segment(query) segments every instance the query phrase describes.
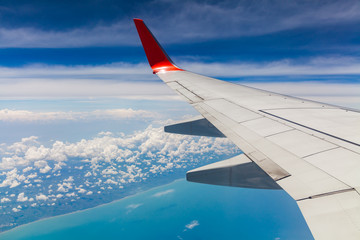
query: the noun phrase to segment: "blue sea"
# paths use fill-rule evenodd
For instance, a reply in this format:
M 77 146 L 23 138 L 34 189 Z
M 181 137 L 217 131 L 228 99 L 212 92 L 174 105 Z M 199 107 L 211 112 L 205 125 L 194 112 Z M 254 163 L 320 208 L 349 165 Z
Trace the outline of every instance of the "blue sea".
M 296 204 L 285 192 L 278 190 L 259 190 L 207 185 L 188 182 L 184 180 L 178 180 L 173 183 L 152 189 L 111 203 L 86 210 L 33 222 L 0 234 L 0 240 L 33 239 L 41 240 L 100 239 L 213 239 L 289 239 L 295 240 L 313 239 L 309 230 Z

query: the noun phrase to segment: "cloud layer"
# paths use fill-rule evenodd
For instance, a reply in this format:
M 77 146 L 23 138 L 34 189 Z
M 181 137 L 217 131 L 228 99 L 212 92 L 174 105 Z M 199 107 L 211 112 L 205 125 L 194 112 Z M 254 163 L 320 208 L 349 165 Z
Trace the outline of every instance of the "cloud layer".
M 0 225 L 6 227 L 15 226 L 20 222 L 33 220 L 44 214 L 57 210 L 58 214 L 81 208 L 94 206 L 108 201 L 123 197 L 147 185 L 153 186 L 158 178 L 173 180 L 183 176 L 187 170 L 232 156 L 240 153 L 239 149 L 226 139 L 220 139 L 201 137 L 194 137 L 163 133 L 163 128 L 156 128 L 149 126 L 146 130 L 127 135 L 123 134 L 103 133 L 96 137 L 72 143 L 56 141 L 49 146 L 42 144 L 37 137 L 33 136 L 8 145 L 0 144 L 0 189 L 2 193 L 0 210 L 6 218 L 0 217 Z M 173 193 L 173 188 L 163 192 L 156 193 L 153 197 L 161 197 Z M 141 205 L 141 203 L 127 207 L 130 212 Z M 34 215 L 34 209 L 43 213 Z
M 1 74 L 0 79 L 0 95 L 2 99 L 20 99 L 27 98 L 36 99 L 51 98 L 110 98 L 172 100 L 180 99 L 172 90 L 150 73 L 150 68 L 145 64 L 127 64 L 119 63 L 110 65 L 92 66 L 74 66 L 70 67 L 60 66 L 38 65 L 10 68 L 0 67 Z M 344 57 L 318 57 L 308 59 L 308 61 L 300 63 L 296 61 L 286 60 L 263 63 L 230 62 L 226 63 L 182 62 L 179 65 L 188 70 L 202 74 L 219 78 L 229 78 L 233 80 L 241 80 L 250 84 L 257 84 L 257 79 L 249 83 L 248 77 L 255 77 L 262 78 L 260 87 L 269 85 L 276 92 L 275 86 L 284 89 L 280 84 L 268 83 L 275 81 L 272 77 L 281 77 L 281 82 L 288 82 L 295 81 L 301 87 L 291 87 L 288 92 L 281 93 L 303 96 L 304 91 L 308 97 L 310 91 L 313 95 L 344 96 L 359 97 L 358 81 L 356 76 L 360 75 L 360 62 L 358 58 Z M 341 80 L 349 77 L 353 78 L 350 82 Z M 77 114 L 71 113 L 67 118 L 72 118 Z M 52 116 L 57 113 L 51 113 Z
M 0 121 L 38 121 L 70 120 L 73 121 L 94 119 L 101 120 L 105 119 L 110 120 L 129 119 L 133 118 L 148 119 L 153 119 L 158 115 L 149 111 L 141 110 L 134 110 L 130 108 L 128 109 L 117 109 L 97 110 L 89 112 L 36 112 L 25 110 L 18 110 L 0 109 Z
M 238 62 L 216 63 L 207 63 L 197 62 L 187 63 L 185 62 L 178 65 L 195 72 L 202 72 L 212 76 L 234 77 L 249 76 L 291 76 L 296 75 L 300 76 L 315 75 L 360 75 L 360 59 L 356 57 L 315 57 L 307 59 L 307 61 L 302 61 L 287 59 L 277 61 L 256 63 Z
M 4 145 L 0 148 L 0 152 L 3 156 L 0 165 L 0 169 L 12 169 L 18 166 L 25 167 L 33 167 L 47 171 L 49 165 L 47 161 L 54 161 L 60 163 L 75 158 L 88 159 L 89 162 L 96 164 L 100 161 L 110 162 L 114 160 L 120 162 L 124 162 L 129 163 L 136 162 L 140 155 L 145 154 L 160 163 L 166 163 L 167 167 L 174 167 L 172 160 L 176 162 L 181 161 L 187 154 L 193 154 L 204 153 L 221 148 L 222 144 L 228 144 L 228 140 L 224 139 L 216 139 L 201 137 L 197 143 L 192 137 L 164 133 L 162 128 L 153 128 L 151 126 L 143 132 L 128 136 L 113 136 L 111 132 L 102 133 L 99 137 L 74 143 L 66 143 L 59 141 L 54 142 L 51 147 L 46 147 L 38 142 L 37 137 L 34 136 L 22 139 L 21 141 L 8 146 Z M 106 175 L 117 174 L 118 172 L 109 167 L 102 172 Z M 150 169 L 151 172 L 158 172 L 163 166 L 153 166 Z M 16 177 L 12 179 L 17 179 L 21 181 L 22 177 Z M 152 153 L 155 149 L 157 152 Z

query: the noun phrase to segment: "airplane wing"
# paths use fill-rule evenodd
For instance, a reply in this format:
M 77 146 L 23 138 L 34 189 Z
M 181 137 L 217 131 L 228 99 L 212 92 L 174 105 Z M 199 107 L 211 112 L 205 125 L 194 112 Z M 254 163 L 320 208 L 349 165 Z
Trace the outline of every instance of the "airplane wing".
M 173 63 L 142 20 L 134 19 L 135 24 L 151 68 L 156 75 L 197 110 L 204 117 L 167 126 L 164 131 L 176 133 L 220 137 L 227 137 L 245 153 L 234 158 L 208 165 L 188 172 L 187 179 L 191 181 L 222 185 L 270 189 L 284 189 L 297 203 L 315 239 L 360 239 L 360 112 L 331 105 L 278 94 L 211 78 L 183 70 Z

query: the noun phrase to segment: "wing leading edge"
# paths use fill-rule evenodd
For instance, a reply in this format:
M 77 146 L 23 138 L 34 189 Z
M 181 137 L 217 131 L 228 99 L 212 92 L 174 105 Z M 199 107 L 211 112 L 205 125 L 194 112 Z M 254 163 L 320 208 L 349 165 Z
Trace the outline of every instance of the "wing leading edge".
M 282 188 L 296 201 L 316 239 L 360 239 L 360 133 L 360 112 L 312 101 L 287 96 L 226 82 L 185 71 L 174 64 L 161 47 L 142 20 L 134 19 L 138 32 L 151 67 L 156 75 L 194 107 L 207 121 L 240 148 L 244 152 L 244 156 L 234 164 L 234 159 L 191 171 L 187 174 L 200 182 L 212 183 L 218 179 L 225 185 L 233 178 L 241 181 L 231 186 L 254 187 L 256 176 L 258 184 L 271 183 Z M 235 166 L 246 166 L 257 166 L 253 172 L 244 168 L 239 171 L 229 172 Z

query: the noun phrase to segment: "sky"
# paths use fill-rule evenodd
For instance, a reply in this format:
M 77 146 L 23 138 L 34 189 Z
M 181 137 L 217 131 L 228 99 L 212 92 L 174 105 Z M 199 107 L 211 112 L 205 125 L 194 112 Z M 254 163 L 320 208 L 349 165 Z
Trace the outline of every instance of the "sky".
M 33 135 L 48 141 L 56 138 L 75 141 L 93 136 L 102 131 L 124 131 L 129 133 L 138 129 L 145 129 L 149 123 L 155 121 L 176 120 L 186 115 L 197 115 L 195 111 L 186 104 L 154 75 L 149 67 L 132 19 L 142 18 L 177 65 L 187 70 L 222 79 L 282 93 L 354 108 L 360 108 L 360 49 L 360 3 L 356 1 L 172 1 L 165 0 L 137 1 L 89 0 L 79 1 L 2 1 L 0 7 L 0 121 L 1 141 L 12 143 Z
M 65 162 L 80 158 L 86 162 L 88 168 L 104 177 L 103 182 L 121 180 L 110 177 L 113 166 L 110 160 L 127 156 L 132 159 L 141 156 L 151 158 L 146 178 L 155 172 L 177 168 L 168 161 L 157 162 L 153 159 L 162 159 L 164 152 L 182 160 L 189 158 L 185 151 L 191 147 L 190 156 L 219 153 L 233 154 L 238 151 L 229 141 L 199 138 L 195 140 L 182 136 L 169 137 L 161 132 L 162 126 L 175 121 L 189 118 L 199 114 L 184 102 L 154 75 L 149 67 L 132 19 L 142 18 L 175 63 L 184 69 L 224 80 L 352 108 L 360 109 L 360 2 L 356 0 L 291 1 L 271 0 L 188 1 L 170 0 L 138 1 L 93 0 L 81 1 L 17 1 L 5 0 L 0 3 L 0 192 L 4 193 L 12 186 L 17 189 L 30 180 L 45 181 L 49 173 L 58 174 Z M 68 194 L 85 194 L 91 191 L 85 183 L 69 184 L 74 181 L 67 177 L 47 191 L 63 190 L 58 198 L 56 194 L 40 195 L 23 193 L 21 189 L 2 197 L 4 203 L 14 201 L 20 204 L 11 212 L 15 213 L 23 209 L 21 204 L 30 200 L 59 199 Z M 128 179 L 143 179 L 135 160 L 135 165 L 128 163 L 134 174 Z M 130 143 L 129 152 L 125 152 L 123 143 Z M 82 166 L 74 165 L 70 171 L 76 171 Z M 101 187 L 94 181 L 88 185 Z M 220 160 L 221 154 L 213 159 Z M 63 185 L 72 187 L 64 190 Z M 104 147 L 108 143 L 113 147 Z
M 129 2 L 108 0 L 104 1 L 88 1 L 23 1 L 2 1 L 0 8 L 0 73 L 0 95 L 2 99 L 77 98 L 111 98 L 115 97 L 138 99 L 161 98 L 174 98 L 173 93 L 159 82 L 149 68 L 132 21 L 135 16 L 143 19 L 175 62 L 184 69 L 222 79 L 247 83 L 262 82 L 297 82 L 346 83 L 348 87 L 359 82 L 360 68 L 359 54 L 360 6 L 359 1 L 193 1 L 169 1 L 165 0 Z M 307 89 L 299 88 L 298 94 L 302 95 Z M 329 95 L 333 96 L 337 94 L 329 90 Z M 351 91 L 352 96 L 359 98 L 357 94 Z

